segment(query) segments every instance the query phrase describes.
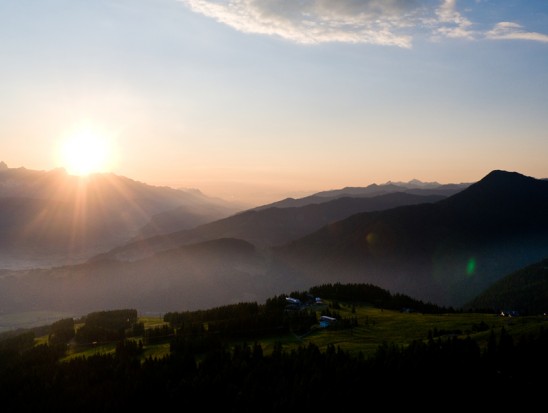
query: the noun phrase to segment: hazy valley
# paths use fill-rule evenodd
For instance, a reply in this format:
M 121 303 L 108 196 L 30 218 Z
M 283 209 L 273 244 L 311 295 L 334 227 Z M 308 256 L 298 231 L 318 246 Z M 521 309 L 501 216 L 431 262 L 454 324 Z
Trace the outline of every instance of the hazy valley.
M 438 305 L 461 307 L 508 274 L 546 258 L 548 252 L 548 181 L 531 178 L 514 172 L 494 171 L 472 184 L 439 185 L 413 182 L 334 190 L 297 200 L 286 200 L 242 211 L 229 203 L 194 192 L 151 186 L 113 175 L 94 175 L 82 182 L 60 171 L 42 172 L 4 168 L 0 173 L 0 206 L 5 209 L 2 218 L 2 255 L 0 279 L 0 311 L 4 314 L 31 311 L 55 311 L 80 314 L 98 309 L 136 308 L 144 312 L 159 313 L 183 309 L 192 310 L 246 301 L 263 301 L 274 294 L 303 289 L 326 282 L 349 282 L 370 283 Z
M 165 230 L 164 217 L 169 214 L 173 215 L 168 224 L 169 228 L 176 229 L 190 228 L 199 224 L 230 215 L 240 210 L 240 206 L 206 196 L 196 190 L 179 190 L 167 187 L 157 187 L 113 174 L 95 174 L 82 178 L 68 174 L 63 170 L 39 171 L 22 168 L 8 168 L 3 161 L 0 168 L 0 268 L 31 268 L 56 266 L 83 262 L 91 256 L 118 246 L 144 233 L 151 234 L 160 233 Z
M 184 410 L 197 409 L 237 413 L 267 413 L 347 411 L 394 404 L 415 410 L 461 401 L 465 410 L 484 404 L 493 410 L 514 405 L 527 412 L 542 407 L 548 360 L 548 1 L 500 0 L 336 0 L 121 0 L 111 1 L 0 1 L 0 378 L 1 412 L 53 411 L 57 413 Z

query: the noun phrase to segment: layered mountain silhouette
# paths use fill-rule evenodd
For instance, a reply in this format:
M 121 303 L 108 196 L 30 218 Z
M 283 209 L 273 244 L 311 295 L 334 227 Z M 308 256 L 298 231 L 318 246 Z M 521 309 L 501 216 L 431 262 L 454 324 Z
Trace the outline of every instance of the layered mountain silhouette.
M 68 175 L 64 170 L 38 171 L 21 168 L 9 168 L 4 164 L 0 171 L 0 268 L 12 268 L 48 266 L 79 262 L 128 241 L 139 233 L 142 227 L 146 225 L 147 230 L 163 231 L 162 222 L 157 223 L 157 214 L 172 213 L 171 228 L 188 228 L 235 213 L 239 208 L 224 201 L 208 197 L 196 191 L 185 191 L 153 186 L 112 174 L 95 174 L 84 178 Z M 173 216 L 180 220 L 175 225 Z
M 347 187 L 340 189 L 331 190 L 319 192 L 315 194 L 301 198 L 289 198 L 266 205 L 255 208 L 256 210 L 260 210 L 275 207 L 281 208 L 298 207 L 313 204 L 317 204 L 329 202 L 339 198 L 348 197 L 356 198 L 363 197 L 374 197 L 394 193 L 403 193 L 415 195 L 448 197 L 461 191 L 470 185 L 470 183 L 450 184 L 440 184 L 436 182 L 422 182 L 415 179 L 408 182 L 392 182 L 390 181 L 385 184 L 372 184 L 366 187 Z
M 451 197 L 430 199 L 409 194 L 387 194 L 373 198 L 342 198 L 298 208 L 270 208 L 246 211 L 193 229 L 157 237 L 142 239 L 96 257 L 88 263 L 45 269 L 0 272 L 0 311 L 8 312 L 35 309 L 51 309 L 84 313 L 99 308 L 119 308 L 125 306 L 147 311 L 191 310 L 250 300 L 260 301 L 279 293 L 304 289 L 326 282 L 364 282 L 438 304 L 460 306 L 468 302 L 505 275 L 538 261 L 548 255 L 548 182 L 512 172 L 494 171 Z
M 181 245 L 222 238 L 236 238 L 248 241 L 261 248 L 283 244 L 308 234 L 328 224 L 350 216 L 359 212 L 372 211 L 393 208 L 397 206 L 433 202 L 443 199 L 443 195 L 416 195 L 404 193 L 390 193 L 383 195 L 366 198 L 339 198 L 319 204 L 311 204 L 300 207 L 291 207 L 285 208 L 273 207 L 257 210 L 248 210 L 223 219 L 199 226 L 190 230 L 174 232 L 160 236 L 138 240 L 115 249 L 94 259 L 114 258 L 120 260 L 135 260 L 149 256 L 159 251 L 177 247 Z
M 461 305 L 502 276 L 540 259 L 548 254 L 548 182 L 516 173 L 496 170 L 461 192 L 436 203 L 402 207 L 373 213 L 362 213 L 327 226 L 316 232 L 278 249 L 278 253 L 292 266 L 310 275 L 315 273 L 319 280 L 357 280 L 375 283 L 380 286 L 446 305 Z

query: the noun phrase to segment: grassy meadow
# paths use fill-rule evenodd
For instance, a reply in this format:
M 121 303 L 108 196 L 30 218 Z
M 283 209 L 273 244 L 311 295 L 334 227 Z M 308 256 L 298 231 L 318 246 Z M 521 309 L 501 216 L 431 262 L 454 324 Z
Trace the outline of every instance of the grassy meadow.
M 404 346 L 415 340 L 427 340 L 429 336 L 444 338 L 454 336 L 464 337 L 469 336 L 478 342 L 481 347 L 486 346 L 492 328 L 498 334 L 503 326 L 508 333 L 516 338 L 542 327 L 548 328 L 548 316 L 503 317 L 497 314 L 473 313 L 426 314 L 414 312 L 404 312 L 382 309 L 365 305 L 339 303 L 338 314 L 344 318 L 356 318 L 357 326 L 350 328 L 339 328 L 335 327 L 321 328 L 317 324 L 304 334 L 287 334 L 255 340 L 262 346 L 265 355 L 270 354 L 277 343 L 281 344 L 283 349 L 288 351 L 311 342 L 324 351 L 329 344 L 355 355 L 362 354 L 366 357 L 374 354 L 379 345 L 385 343 L 393 343 L 399 346 Z M 69 345 L 69 350 L 63 360 L 69 360 L 78 357 L 88 357 L 95 354 L 115 353 L 116 341 L 88 346 Z M 170 348 L 169 343 L 144 345 L 142 357 L 161 358 L 169 354 Z M 156 327 L 166 324 L 159 316 L 143 316 L 138 319 L 144 323 L 145 329 Z M 37 344 L 47 342 L 47 336 L 37 337 Z M 130 340 L 141 340 L 139 336 Z M 317 313 L 318 319 L 321 313 L 318 309 Z M 76 330 L 82 325 L 76 324 Z M 242 344 L 236 341 L 232 344 Z
M 366 356 L 373 354 L 383 342 L 404 346 L 415 340 L 427 340 L 430 332 L 436 337 L 447 337 L 455 335 L 462 337 L 469 336 L 478 342 L 481 347 L 486 346 L 490 333 L 490 329 L 494 329 L 497 334 L 503 326 L 512 335 L 516 337 L 534 331 L 541 326 L 548 327 L 548 317 L 542 316 L 514 317 L 502 317 L 497 314 L 475 313 L 459 313 L 437 314 L 408 313 L 390 310 L 385 310 L 368 306 L 354 306 L 342 304 L 342 308 L 337 310 L 343 318 L 356 317 L 359 323 L 356 327 L 349 329 L 325 328 L 314 328 L 308 335 L 287 337 L 280 341 L 287 350 L 311 342 L 315 344 L 323 350 L 329 345 L 335 345 L 346 351 L 356 355 L 361 352 Z M 265 341 L 265 351 L 272 348 L 276 339 Z M 481 331 L 482 327 L 488 326 L 488 330 Z

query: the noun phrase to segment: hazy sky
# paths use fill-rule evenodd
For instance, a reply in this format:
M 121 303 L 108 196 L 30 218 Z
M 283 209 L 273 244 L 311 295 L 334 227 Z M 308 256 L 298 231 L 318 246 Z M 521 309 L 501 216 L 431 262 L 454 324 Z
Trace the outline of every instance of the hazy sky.
M 61 142 L 84 128 L 108 141 L 111 154 L 107 170 L 152 184 L 200 188 L 207 194 L 261 203 L 320 190 L 416 179 L 446 183 L 476 181 L 495 168 L 515 171 L 539 178 L 548 177 L 548 0 L 46 0 L 0 0 L 0 158 L 10 166 L 47 170 L 68 165 L 59 154 Z

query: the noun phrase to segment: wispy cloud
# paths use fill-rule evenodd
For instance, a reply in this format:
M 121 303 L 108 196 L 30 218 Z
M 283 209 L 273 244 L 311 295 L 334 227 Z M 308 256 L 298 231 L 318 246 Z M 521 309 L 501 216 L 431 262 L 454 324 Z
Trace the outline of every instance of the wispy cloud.
M 435 12 L 437 18 L 434 22 L 434 35 L 444 37 L 455 38 L 474 39 L 474 33 L 471 29 L 473 23 L 456 10 L 456 0 L 444 0 Z
M 365 43 L 411 47 L 411 36 L 401 32 L 402 29 L 411 25 L 413 16 L 417 13 L 418 6 L 416 1 L 400 0 L 337 0 L 229 0 L 181 0 L 194 11 L 204 14 L 243 32 L 276 35 L 289 40 L 305 44 L 332 42 Z
M 474 23 L 457 8 L 457 0 L 179 0 L 196 12 L 212 18 L 245 33 L 253 33 L 277 36 L 300 44 L 312 44 L 330 42 L 362 43 L 410 48 L 415 36 L 420 33 L 430 33 L 431 37 L 436 39 L 447 38 L 471 39 L 484 38 L 513 39 L 517 38 L 541 41 L 547 41 L 548 35 L 524 32 L 520 26 L 512 23 L 498 23 L 493 30 L 483 33 L 473 30 Z
M 521 25 L 511 22 L 501 22 L 496 24 L 494 28 L 486 33 L 486 37 L 489 39 L 500 40 L 526 40 L 544 42 L 548 43 L 548 35 L 540 33 L 534 32 L 527 32 L 523 29 Z

